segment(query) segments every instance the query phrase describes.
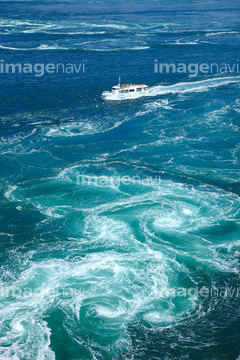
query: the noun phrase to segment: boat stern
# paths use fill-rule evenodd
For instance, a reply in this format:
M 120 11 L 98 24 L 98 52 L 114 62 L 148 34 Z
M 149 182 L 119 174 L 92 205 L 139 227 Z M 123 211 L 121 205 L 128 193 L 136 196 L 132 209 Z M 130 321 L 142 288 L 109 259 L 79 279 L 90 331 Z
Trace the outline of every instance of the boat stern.
M 106 100 L 111 100 L 113 96 L 113 94 L 112 93 L 108 91 L 104 91 L 101 96 L 101 99 Z

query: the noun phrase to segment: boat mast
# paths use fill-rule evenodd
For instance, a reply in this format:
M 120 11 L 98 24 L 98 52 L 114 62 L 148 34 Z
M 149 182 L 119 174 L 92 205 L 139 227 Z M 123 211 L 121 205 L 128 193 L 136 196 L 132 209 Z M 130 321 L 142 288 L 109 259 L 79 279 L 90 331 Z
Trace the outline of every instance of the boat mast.
M 118 86 L 120 86 L 121 82 L 121 77 L 119 75 L 119 82 Z

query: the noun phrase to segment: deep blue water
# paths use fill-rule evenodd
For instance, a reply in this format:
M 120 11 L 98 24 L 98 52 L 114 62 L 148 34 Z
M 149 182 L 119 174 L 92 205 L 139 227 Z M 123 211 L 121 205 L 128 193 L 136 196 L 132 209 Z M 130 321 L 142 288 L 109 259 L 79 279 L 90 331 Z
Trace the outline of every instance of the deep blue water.
M 1 256 L 0 321 L 0 360 L 46 360 L 121 359 L 148 360 L 159 359 L 234 360 L 240 357 L 240 267 L 240 181 L 240 72 L 230 70 L 240 68 L 240 5 L 238 1 L 116 1 L 0 1 L 0 64 L 13 63 L 82 65 L 78 73 L 12 73 L 0 72 L 0 175 L 0 252 Z M 151 95 L 134 100 L 102 102 L 101 93 L 117 83 L 120 74 L 123 82 L 145 83 L 151 87 Z M 156 63 L 231 64 L 227 72 L 199 73 L 160 73 L 153 70 Z M 82 175 L 94 177 L 95 181 L 82 184 Z M 127 176 L 128 182 L 118 180 Z

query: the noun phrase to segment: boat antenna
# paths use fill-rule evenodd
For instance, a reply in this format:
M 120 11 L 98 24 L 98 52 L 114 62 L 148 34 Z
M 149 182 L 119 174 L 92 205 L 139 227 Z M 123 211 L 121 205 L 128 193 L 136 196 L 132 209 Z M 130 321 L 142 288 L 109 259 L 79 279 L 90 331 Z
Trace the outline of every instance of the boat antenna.
M 119 87 L 121 83 L 121 77 L 119 75 L 119 85 L 118 83 Z

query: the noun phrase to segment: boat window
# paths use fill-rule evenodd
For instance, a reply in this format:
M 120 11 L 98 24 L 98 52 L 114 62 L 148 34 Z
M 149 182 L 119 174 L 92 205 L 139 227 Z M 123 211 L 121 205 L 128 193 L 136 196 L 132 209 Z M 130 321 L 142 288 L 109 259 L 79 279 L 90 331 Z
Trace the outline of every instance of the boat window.
M 138 93 L 139 92 L 142 91 L 142 88 L 137 88 Z
M 130 89 L 129 92 L 134 92 L 134 89 Z

